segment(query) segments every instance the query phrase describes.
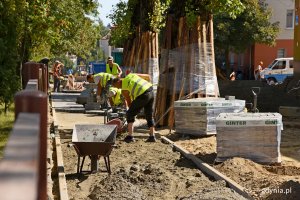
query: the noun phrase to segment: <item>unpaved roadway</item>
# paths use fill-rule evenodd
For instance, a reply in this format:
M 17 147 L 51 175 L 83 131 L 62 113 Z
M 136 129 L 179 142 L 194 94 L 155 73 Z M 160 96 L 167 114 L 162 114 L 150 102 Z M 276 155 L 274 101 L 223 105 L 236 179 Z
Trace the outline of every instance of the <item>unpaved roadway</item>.
M 146 143 L 147 131 L 141 128 L 135 131 L 136 142 L 128 144 L 122 141 L 124 135 L 117 136 L 116 146 L 113 150 L 110 157 L 112 174 L 109 176 L 106 170 L 103 158 L 99 159 L 100 167 L 100 171 L 96 173 L 89 173 L 85 172 L 79 175 L 77 173 L 77 155 L 73 147 L 67 147 L 71 140 L 72 128 L 74 124 L 82 123 L 99 124 L 103 123 L 101 116 L 76 113 L 71 113 L 55 112 L 55 119 L 59 129 L 59 133 L 63 139 L 61 139 L 64 168 L 66 175 L 68 194 L 70 198 L 75 200 L 80 199 L 193 199 L 242 199 L 244 198 L 225 186 L 227 185 L 222 181 L 216 181 L 206 176 L 190 161 L 184 158 L 177 152 L 173 152 L 172 147 L 159 141 L 155 143 Z M 171 133 L 165 129 L 159 130 L 157 137 L 166 136 L 178 144 L 232 179 L 247 189 L 248 193 L 255 199 L 299 199 L 300 193 L 300 168 L 299 160 L 300 148 L 298 119 L 294 120 L 295 126 L 289 118 L 283 130 L 282 135 L 281 151 L 284 162 L 279 166 L 261 165 L 246 159 L 240 158 L 234 158 L 220 164 L 215 164 L 214 160 L 216 156 L 216 140 L 214 136 L 199 138 L 184 136 L 173 131 Z M 87 157 L 83 170 L 89 170 L 90 161 Z M 58 198 L 55 194 L 53 198 Z

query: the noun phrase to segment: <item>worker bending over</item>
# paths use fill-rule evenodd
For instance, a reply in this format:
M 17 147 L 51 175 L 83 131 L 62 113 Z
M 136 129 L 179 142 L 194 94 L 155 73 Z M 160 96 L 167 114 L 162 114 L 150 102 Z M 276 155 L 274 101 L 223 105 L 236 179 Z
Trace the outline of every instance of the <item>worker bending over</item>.
M 107 92 L 113 78 L 113 75 L 108 73 L 106 73 L 102 72 L 97 74 L 91 75 L 87 75 L 87 81 L 91 83 L 93 83 L 93 82 L 97 84 L 97 94 L 96 92 L 97 98 L 97 102 L 103 103 L 104 99 L 105 92 Z
M 135 120 L 135 116 L 140 112 L 143 107 L 144 109 L 145 115 L 147 122 L 147 124 L 150 130 L 150 135 L 146 142 L 154 142 L 156 141 L 154 133 L 155 133 L 153 114 L 153 110 L 154 96 L 152 84 L 140 77 L 136 74 L 129 74 L 122 80 L 119 78 L 114 78 L 112 84 L 115 87 L 120 88 L 129 108 L 126 114 L 126 118 L 128 123 L 128 134 L 123 141 L 130 142 L 134 141 L 133 135 L 132 137 L 133 131 L 133 124 Z
M 111 56 L 109 56 L 107 61 L 106 68 L 106 73 L 108 73 L 114 75 L 116 77 L 121 77 L 122 73 L 122 71 L 118 64 L 113 62 L 113 57 Z
M 110 87 L 109 90 L 107 97 L 109 98 L 110 105 L 113 107 L 124 107 L 124 99 L 121 93 L 122 93 L 122 90 L 118 88 L 114 87 Z

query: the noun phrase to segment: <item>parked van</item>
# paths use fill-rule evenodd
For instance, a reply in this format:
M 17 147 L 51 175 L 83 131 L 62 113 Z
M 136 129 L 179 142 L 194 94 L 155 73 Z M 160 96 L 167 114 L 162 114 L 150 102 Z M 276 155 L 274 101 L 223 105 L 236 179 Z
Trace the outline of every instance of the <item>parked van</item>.
M 267 80 L 267 81 L 270 85 L 282 83 L 287 77 L 292 76 L 293 76 L 293 58 L 291 57 L 287 58 L 278 58 L 273 61 L 270 65 L 261 72 L 261 77 Z

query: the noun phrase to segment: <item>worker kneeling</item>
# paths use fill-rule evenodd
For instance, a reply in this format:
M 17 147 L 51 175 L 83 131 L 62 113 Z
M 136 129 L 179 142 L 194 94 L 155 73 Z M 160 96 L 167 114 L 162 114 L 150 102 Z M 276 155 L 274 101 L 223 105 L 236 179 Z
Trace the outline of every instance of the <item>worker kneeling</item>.
M 96 94 L 97 102 L 100 102 L 101 104 L 105 103 L 105 96 L 108 91 L 109 86 L 110 87 L 112 80 L 114 76 L 111 74 L 102 72 L 97 74 L 91 75 L 87 75 L 87 81 L 91 83 L 93 82 L 97 84 L 97 90 Z
M 124 105 L 126 105 L 124 101 L 124 99 L 122 95 L 122 90 L 118 88 L 114 87 L 110 87 L 107 96 L 109 99 L 110 104 L 113 109 L 113 113 L 114 111 L 114 109 L 118 107 L 123 107 L 123 108 L 127 107 Z
M 156 141 L 154 133 L 155 133 L 153 114 L 153 109 L 154 97 L 153 88 L 151 83 L 143 79 L 136 74 L 128 74 L 123 80 L 118 78 L 113 78 L 112 84 L 114 87 L 121 88 L 122 93 L 129 108 L 126 114 L 127 121 L 128 125 L 128 134 L 123 141 L 128 142 L 133 142 L 134 140 L 133 135 L 132 137 L 133 131 L 133 124 L 135 120 L 135 116 L 144 108 L 145 115 L 147 122 L 147 124 L 150 129 L 150 135 L 146 142 L 154 142 Z

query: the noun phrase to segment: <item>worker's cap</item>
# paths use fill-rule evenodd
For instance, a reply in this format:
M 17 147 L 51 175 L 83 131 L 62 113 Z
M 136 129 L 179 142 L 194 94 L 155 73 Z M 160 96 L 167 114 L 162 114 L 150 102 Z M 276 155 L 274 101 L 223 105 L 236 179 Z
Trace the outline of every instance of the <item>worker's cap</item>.
M 108 94 L 107 95 L 108 98 L 110 98 L 116 95 L 116 92 L 112 90 L 109 90 Z
M 113 57 L 111 56 L 109 56 L 107 60 L 109 61 L 113 61 Z

